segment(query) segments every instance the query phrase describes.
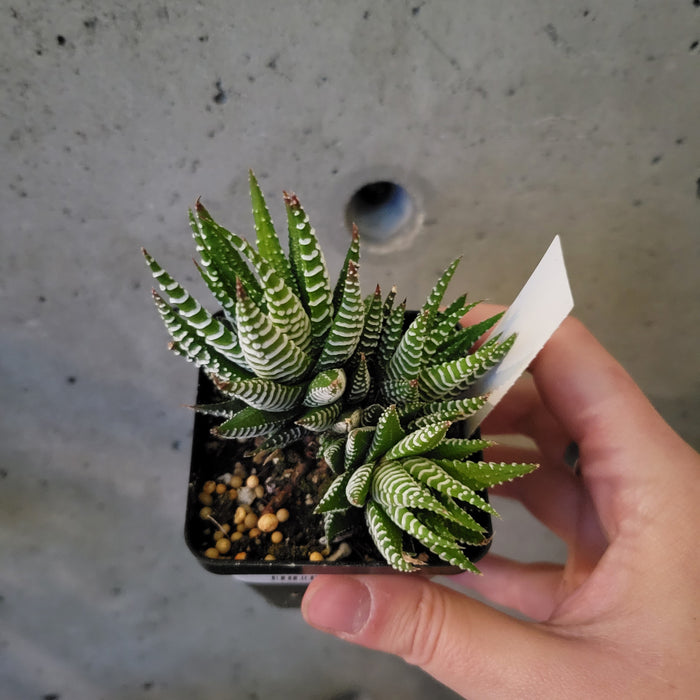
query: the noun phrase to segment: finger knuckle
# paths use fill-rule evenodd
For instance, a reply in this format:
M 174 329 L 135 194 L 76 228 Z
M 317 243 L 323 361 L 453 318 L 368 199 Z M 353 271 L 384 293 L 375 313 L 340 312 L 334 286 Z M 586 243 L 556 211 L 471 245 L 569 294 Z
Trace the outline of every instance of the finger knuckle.
M 432 666 L 438 658 L 440 653 L 440 642 L 446 616 L 446 605 L 442 595 L 431 585 L 423 585 L 415 609 L 410 612 L 406 621 L 406 628 L 405 632 L 406 648 L 402 656 L 406 662 L 424 668 Z

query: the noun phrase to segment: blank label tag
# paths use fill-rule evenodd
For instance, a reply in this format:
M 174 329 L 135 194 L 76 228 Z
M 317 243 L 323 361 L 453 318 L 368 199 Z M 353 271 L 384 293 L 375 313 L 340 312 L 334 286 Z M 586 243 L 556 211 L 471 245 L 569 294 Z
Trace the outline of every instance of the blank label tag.
M 490 394 L 488 402 L 481 411 L 467 421 L 468 433 L 472 432 L 501 399 L 529 365 L 574 306 L 573 299 L 564 262 L 560 238 L 556 236 L 541 260 L 515 300 L 492 331 L 491 336 L 500 332 L 503 341 L 513 333 L 518 333 L 513 346 L 501 363 L 471 387 L 470 391 L 472 395 Z

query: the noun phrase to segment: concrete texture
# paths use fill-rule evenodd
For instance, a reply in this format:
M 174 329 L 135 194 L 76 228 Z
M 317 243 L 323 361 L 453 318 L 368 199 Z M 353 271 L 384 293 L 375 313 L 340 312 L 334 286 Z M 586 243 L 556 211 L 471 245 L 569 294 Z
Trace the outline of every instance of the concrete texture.
M 454 254 L 466 257 L 450 289 L 509 303 L 557 232 L 561 234 L 579 315 L 624 363 L 673 426 L 699 447 L 698 390 L 700 219 L 700 9 L 697 2 L 504 2 L 294 2 L 25 2 L 0 7 L 0 207 L 0 384 L 4 405 L 0 426 L 0 690 L 3 698 L 324 698 L 359 685 L 375 698 L 454 697 L 419 671 L 391 658 L 352 647 L 304 627 L 297 612 L 275 610 L 245 586 L 204 573 L 190 556 L 181 537 L 192 416 L 179 407 L 193 398 L 194 372 L 165 349 L 166 337 L 149 299 L 151 282 L 138 252 L 142 243 L 198 292 L 185 210 L 200 193 L 215 215 L 241 232 L 250 232 L 245 170 L 255 168 L 278 220 L 282 219 L 279 192 L 292 187 L 306 203 L 335 271 L 345 244 L 344 208 L 355 189 L 377 179 L 393 180 L 407 188 L 419 208 L 417 235 L 398 253 L 367 252 L 362 263 L 364 286 L 395 283 L 416 304 Z M 503 504 L 494 549 L 528 559 L 563 558 L 564 548 L 516 507 Z

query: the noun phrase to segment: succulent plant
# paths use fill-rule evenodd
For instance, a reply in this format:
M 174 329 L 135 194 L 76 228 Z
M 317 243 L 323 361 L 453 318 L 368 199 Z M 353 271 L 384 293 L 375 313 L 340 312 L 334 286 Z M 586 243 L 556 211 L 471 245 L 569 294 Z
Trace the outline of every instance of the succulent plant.
M 406 302 L 397 303 L 395 287 L 383 298 L 379 286 L 363 299 L 358 278 L 360 245 L 356 227 L 336 285 L 331 286 L 325 260 L 315 233 L 295 194 L 284 193 L 288 225 L 288 254 L 284 253 L 257 180 L 250 172 L 250 187 L 257 246 L 218 225 L 198 199 L 189 219 L 200 260 L 196 267 L 222 309 L 220 314 L 209 313 L 144 250 L 146 261 L 166 298 L 153 291 L 156 306 L 172 339 L 169 348 L 204 370 L 222 394 L 222 402 L 195 406 L 195 410 L 223 418 L 212 432 L 221 438 L 265 437 L 258 450 L 275 450 L 311 434 L 317 437 L 320 454 L 336 476 L 318 504 L 329 543 L 340 538 L 363 520 L 383 558 L 395 569 L 409 572 L 424 563 L 415 556 L 416 540 L 446 562 L 477 573 L 464 548 L 484 543 L 484 529 L 470 513 L 475 508 L 495 515 L 482 490 L 532 471 L 537 465 L 472 461 L 468 458 L 491 444 L 483 440 L 448 437 L 449 427 L 482 409 L 488 397 L 467 395 L 470 385 L 502 360 L 516 338 L 490 338 L 474 351 L 474 344 L 495 324 L 501 314 L 469 327 L 460 327 L 459 321 L 475 304 L 466 302 L 466 294 L 442 308 L 443 295 L 460 259 L 446 268 L 413 320 L 407 321 Z

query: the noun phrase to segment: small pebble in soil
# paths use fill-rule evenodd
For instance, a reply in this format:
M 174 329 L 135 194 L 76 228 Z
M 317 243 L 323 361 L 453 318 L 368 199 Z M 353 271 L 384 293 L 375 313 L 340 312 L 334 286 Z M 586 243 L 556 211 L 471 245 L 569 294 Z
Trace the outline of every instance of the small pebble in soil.
M 246 480 L 246 486 L 251 489 L 255 489 L 259 484 L 259 479 L 257 475 L 250 475 Z
M 208 558 L 213 559 L 217 559 L 219 556 L 219 552 L 217 548 L 211 547 L 212 548 L 208 548 L 205 552 L 205 556 Z
M 261 515 L 258 521 L 258 526 L 262 532 L 266 532 L 266 533 L 275 531 L 277 529 L 279 522 L 277 516 L 271 513 L 268 513 Z
M 227 538 L 223 537 L 217 541 L 215 546 L 219 553 L 224 554 L 228 553 L 231 548 L 231 541 Z
M 275 544 L 279 544 L 284 538 L 284 537 L 283 533 L 278 530 L 277 530 L 273 532 L 272 533 L 270 537 L 271 542 Z
M 320 552 L 315 551 L 310 553 L 309 558 L 310 561 L 323 561 L 324 557 L 323 556 Z
M 276 515 L 277 519 L 280 523 L 284 523 L 285 522 L 289 519 L 290 515 L 289 511 L 285 508 L 281 508 L 277 511 Z
M 237 560 L 245 560 L 247 556 L 246 553 L 247 552 L 239 552 L 235 555 L 234 559 Z

